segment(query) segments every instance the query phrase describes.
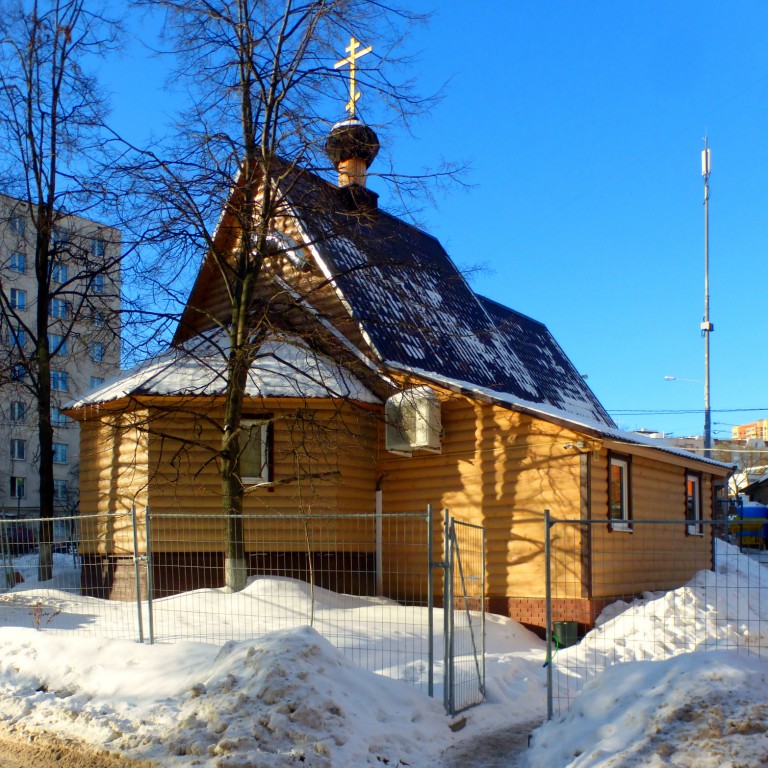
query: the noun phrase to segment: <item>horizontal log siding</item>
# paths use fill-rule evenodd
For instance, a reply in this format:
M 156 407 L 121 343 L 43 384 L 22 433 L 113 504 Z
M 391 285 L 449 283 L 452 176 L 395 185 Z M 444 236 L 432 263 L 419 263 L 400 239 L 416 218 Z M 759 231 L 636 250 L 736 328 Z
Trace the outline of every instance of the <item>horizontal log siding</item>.
M 607 521 L 608 500 L 607 495 L 608 459 L 605 451 L 593 465 L 592 478 L 593 520 L 606 519 L 606 525 L 594 525 L 592 547 L 592 596 L 633 595 L 646 590 L 659 590 L 677 587 L 689 580 L 699 570 L 712 567 L 712 532 L 706 527 L 703 535 L 688 535 L 685 520 L 685 468 L 652 460 L 646 457 L 633 455 L 631 459 L 631 515 L 637 520 L 680 520 L 680 525 L 635 525 L 632 532 L 610 530 Z M 711 475 L 703 474 L 701 484 L 703 517 L 711 520 L 713 483 Z
M 130 513 L 132 505 L 142 512 L 148 501 L 147 474 L 147 435 L 135 425 L 144 423 L 145 413 L 140 411 L 103 417 L 103 422 L 91 421 L 81 423 L 80 428 L 80 497 L 81 529 L 80 553 L 87 554 L 133 555 L 134 545 Z M 126 515 L 99 521 L 90 516 L 108 514 Z
M 560 517 L 579 517 L 581 508 L 580 461 L 574 450 L 565 446 L 578 438 L 573 432 L 526 415 L 458 398 L 445 400 L 442 407 L 444 437 L 441 455 L 418 452 L 408 459 L 384 453 L 381 465 L 387 476 L 383 484 L 385 512 L 422 512 L 430 503 L 437 514 L 445 507 L 457 518 L 486 527 L 487 568 L 486 579 L 488 597 L 545 595 L 543 544 L 545 508 Z M 556 557 L 554 563 L 557 581 L 563 585 L 562 597 L 583 595 L 580 567 L 573 574 L 564 556 Z M 385 572 L 389 571 L 393 563 L 418 556 L 404 548 L 395 547 L 386 553 Z M 443 546 L 441 528 L 437 523 L 434 546 L 439 558 Z M 580 542 L 568 541 L 569 546 L 580 546 Z M 415 573 L 415 566 L 406 569 Z
M 377 434 L 374 415 L 350 405 L 319 401 L 307 409 L 274 405 L 266 399 L 247 412 L 273 414 L 274 485 L 267 487 L 248 487 L 244 499 L 244 514 L 287 515 L 305 514 L 308 519 L 315 515 L 373 512 L 376 471 L 374 452 Z M 223 523 L 209 517 L 222 515 L 219 471 L 214 456 L 221 433 L 210 420 L 164 415 L 158 412 L 153 418 L 150 457 L 150 497 L 153 514 L 153 536 L 156 552 L 204 552 L 223 549 Z M 372 551 L 375 546 L 372 521 L 366 522 L 367 530 L 359 520 L 325 520 L 319 523 L 310 521 L 306 528 L 293 522 L 267 521 L 261 523 L 245 518 L 246 551 L 306 551 L 308 537 L 315 549 L 334 547 L 332 551 Z M 163 514 L 206 515 L 206 518 L 162 519 Z M 180 437 L 195 434 L 198 445 L 185 445 Z M 219 414 L 211 412 L 214 422 Z

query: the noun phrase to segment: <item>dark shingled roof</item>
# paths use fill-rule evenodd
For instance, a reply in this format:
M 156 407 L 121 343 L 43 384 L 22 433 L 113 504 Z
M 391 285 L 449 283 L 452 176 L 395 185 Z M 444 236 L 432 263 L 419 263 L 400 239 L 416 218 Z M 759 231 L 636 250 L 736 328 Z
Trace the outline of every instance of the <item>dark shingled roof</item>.
M 416 227 L 369 205 L 374 194 L 366 190 L 340 189 L 303 170 L 292 177 L 286 196 L 310 241 L 322 268 L 333 278 L 338 295 L 345 302 L 381 362 L 406 370 L 418 370 L 438 380 L 450 380 L 512 396 L 528 403 L 542 403 L 610 427 L 615 424 L 544 325 L 495 302 L 475 294 L 438 241 Z

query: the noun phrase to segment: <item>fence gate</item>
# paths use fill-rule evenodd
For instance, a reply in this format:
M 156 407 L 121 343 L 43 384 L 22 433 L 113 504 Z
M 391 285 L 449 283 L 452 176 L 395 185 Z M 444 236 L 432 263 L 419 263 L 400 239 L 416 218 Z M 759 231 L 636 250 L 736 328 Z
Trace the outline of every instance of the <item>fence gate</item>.
M 445 645 L 444 660 L 444 701 L 447 712 L 452 715 L 482 702 L 485 694 L 485 533 L 483 527 L 467 523 L 452 517 L 446 509 L 444 516 L 445 573 L 444 580 L 444 633 Z

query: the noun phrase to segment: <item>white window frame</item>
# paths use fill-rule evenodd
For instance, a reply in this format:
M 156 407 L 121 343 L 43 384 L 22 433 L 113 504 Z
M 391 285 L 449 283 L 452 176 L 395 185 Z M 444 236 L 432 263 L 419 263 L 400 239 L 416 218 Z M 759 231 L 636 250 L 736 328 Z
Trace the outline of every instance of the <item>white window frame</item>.
M 92 238 L 90 244 L 90 249 L 91 255 L 95 258 L 99 259 L 103 259 L 105 255 L 106 251 L 106 241 L 102 239 L 98 238 Z
M 59 442 L 54 442 L 52 445 L 52 460 L 54 464 L 68 464 L 68 444 Z
M 24 423 L 26 419 L 26 404 L 21 401 L 12 401 L 9 405 L 9 420 L 13 423 Z
M 94 389 L 103 385 L 105 381 L 104 377 L 90 376 L 89 389 Z
M 26 332 L 23 328 L 17 327 L 15 328 L 11 326 L 9 329 L 10 339 L 12 345 L 20 350 L 24 349 L 27 341 Z
M 9 264 L 9 270 L 22 274 L 26 272 L 26 253 L 15 251 L 10 253 Z
M 49 333 L 48 336 L 49 350 L 52 355 L 66 356 L 68 354 L 67 341 L 61 334 Z
M 241 423 L 242 432 L 240 461 L 241 469 L 241 482 L 245 485 L 262 485 L 270 482 L 269 471 L 269 449 L 268 440 L 270 419 L 248 418 L 242 418 Z M 257 461 L 260 466 L 260 472 L 256 474 L 243 470 L 244 463 L 252 462 L 254 450 L 257 446 L 259 455 Z M 259 428 L 258 434 L 254 436 L 254 428 Z M 246 470 L 250 468 L 246 466 Z
M 12 215 L 9 219 L 9 224 L 8 226 L 10 233 L 20 236 L 24 235 L 26 231 L 26 221 L 24 217 L 19 215 Z
M 51 421 L 52 425 L 59 427 L 64 428 L 68 427 L 70 419 L 66 414 L 62 413 L 59 407 L 53 406 L 51 408 Z
M 53 479 L 54 491 L 54 499 L 59 501 L 66 500 L 68 491 L 68 487 L 66 479 Z
M 61 284 L 67 282 L 68 276 L 68 265 L 56 262 L 52 264 L 51 273 L 51 279 L 56 282 Z
M 64 392 L 68 392 L 69 390 L 68 384 L 69 380 L 67 371 L 51 371 L 51 388 L 53 391 Z
M 631 501 L 631 461 L 626 455 L 609 455 L 608 468 L 608 502 L 609 508 L 608 513 L 611 530 L 618 531 L 632 532 Z M 613 488 L 612 471 L 615 466 L 621 471 L 620 488 L 621 499 L 620 500 L 622 517 L 613 517 Z
M 26 461 L 26 441 L 19 438 L 11 438 L 11 443 L 10 447 L 11 453 L 11 459 L 15 461 Z
M 49 306 L 49 315 L 54 318 L 65 319 L 68 317 L 68 306 L 66 300 L 59 298 L 51 298 Z
M 702 479 L 700 475 L 692 472 L 686 472 L 685 479 L 685 513 L 687 524 L 687 533 L 690 535 L 703 535 L 702 514 Z M 692 484 L 693 488 L 693 495 L 688 491 Z
M 10 476 L 10 498 L 17 499 L 26 499 L 25 489 L 26 490 L 25 477 Z
M 9 304 L 12 309 L 22 310 L 26 309 L 26 291 L 22 289 L 12 288 L 11 287 L 9 295 Z
M 104 294 L 105 290 L 105 282 L 103 274 L 96 274 L 91 278 L 90 285 L 91 289 L 91 293 L 95 295 L 100 295 Z
M 93 362 L 103 362 L 104 358 L 104 347 L 103 343 L 99 342 L 92 342 L 90 346 L 90 357 Z

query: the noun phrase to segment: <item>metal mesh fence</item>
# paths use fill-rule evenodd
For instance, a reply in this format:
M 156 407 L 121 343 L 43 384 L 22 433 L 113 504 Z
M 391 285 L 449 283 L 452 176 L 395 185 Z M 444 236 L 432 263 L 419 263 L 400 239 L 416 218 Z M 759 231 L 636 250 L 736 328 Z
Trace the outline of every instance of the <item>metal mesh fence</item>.
M 550 714 L 565 710 L 583 686 L 610 665 L 633 660 L 660 660 L 687 652 L 728 649 L 761 655 L 768 654 L 768 557 L 765 547 L 767 527 L 765 520 L 749 520 L 749 537 L 742 522 L 704 521 L 686 522 L 678 520 L 634 520 L 628 525 L 613 528 L 603 520 L 552 520 L 549 529 L 549 610 L 551 639 Z
M 242 517 L 242 540 L 248 584 L 236 593 L 225 586 L 225 519 L 216 515 L 155 515 L 144 509 L 135 513 L 55 518 L 52 579 L 40 581 L 40 520 L 25 520 L 26 535 L 15 534 L 16 521 L 0 521 L 0 550 L 2 566 L 0 622 L 5 625 L 30 626 L 49 632 L 64 632 L 156 643 L 187 641 L 221 643 L 255 637 L 274 630 L 310 624 L 358 666 L 422 686 L 426 692 L 430 658 L 428 602 L 428 519 L 426 514 L 374 515 L 255 515 Z

